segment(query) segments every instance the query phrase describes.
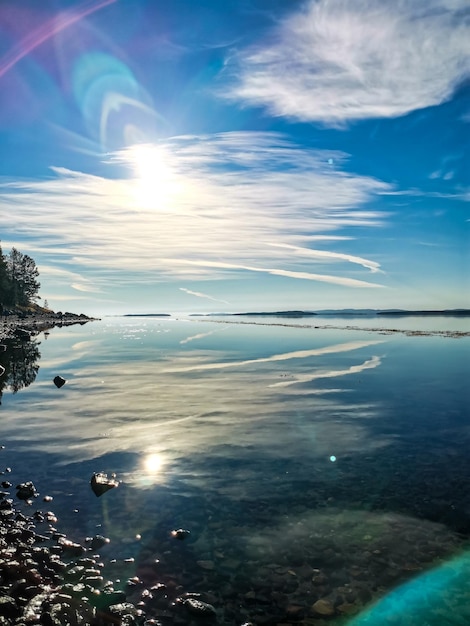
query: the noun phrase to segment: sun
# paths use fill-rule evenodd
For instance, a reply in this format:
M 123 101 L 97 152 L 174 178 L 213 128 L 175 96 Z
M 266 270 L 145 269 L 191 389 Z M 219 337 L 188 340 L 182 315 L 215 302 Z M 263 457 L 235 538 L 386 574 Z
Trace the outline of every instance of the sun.
M 171 162 L 171 155 L 164 147 L 150 144 L 142 144 L 131 147 L 128 151 L 128 157 L 134 173 L 134 177 L 132 181 L 132 194 L 137 207 L 148 210 L 165 211 L 173 211 L 175 204 L 175 198 L 179 188 L 178 177 L 174 167 Z
M 149 475 L 154 475 L 158 474 L 161 470 L 163 465 L 163 459 L 161 455 L 156 453 L 149 453 L 144 457 L 143 463 L 145 470 Z

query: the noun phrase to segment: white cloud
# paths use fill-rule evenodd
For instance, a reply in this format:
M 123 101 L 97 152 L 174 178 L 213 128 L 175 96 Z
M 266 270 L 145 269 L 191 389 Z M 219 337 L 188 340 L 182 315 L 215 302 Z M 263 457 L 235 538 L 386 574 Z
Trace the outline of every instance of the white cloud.
M 226 300 L 218 299 L 211 296 L 207 294 L 200 292 L 193 291 L 185 288 L 178 288 L 182 291 L 188 294 L 188 295 L 192 295 L 198 297 L 208 299 L 212 301 L 219 302 L 227 304 L 230 304 Z
M 223 93 L 252 105 L 266 106 L 274 115 L 291 117 L 306 121 L 320 121 L 333 126 L 360 119 L 401 116 L 415 110 L 439 104 L 449 99 L 458 85 L 469 76 L 470 32 L 467 0 L 430 0 L 423 2 L 416 0 L 311 0 L 278 24 L 267 40 L 255 48 L 241 51 L 235 58 L 235 84 Z
M 343 240 L 351 237 L 351 228 L 378 227 L 386 216 L 369 205 L 379 195 L 393 191 L 391 186 L 373 178 L 346 173 L 340 169 L 347 156 L 338 152 L 302 149 L 275 133 L 234 132 L 211 136 L 174 138 L 151 148 L 159 155 L 154 169 L 151 150 L 146 168 L 136 168 L 135 153 L 132 149 L 113 155 L 112 161 L 129 167 L 129 178 L 107 178 L 54 167 L 55 179 L 9 183 L 0 186 L 0 207 L 5 236 L 16 241 L 28 237 L 29 251 L 37 250 L 49 280 L 69 281 L 77 290 L 109 288 L 117 284 L 141 284 L 172 280 L 210 279 L 253 272 L 261 272 L 298 279 L 314 280 L 347 286 L 375 286 L 357 277 L 357 264 L 375 272 L 380 265 L 375 261 L 342 252 Z M 329 164 L 333 154 L 335 166 Z M 347 236 L 340 232 L 348 228 Z M 315 241 L 315 250 L 309 248 Z
M 290 270 L 252 266 L 232 264 L 220 262 L 204 261 L 194 261 L 186 259 L 162 259 L 162 261 L 174 264 L 193 265 L 209 268 L 233 270 L 242 270 L 250 272 L 255 272 L 264 273 L 298 279 L 309 280 L 324 282 L 345 286 L 352 287 L 372 288 L 381 287 L 381 285 L 351 278 L 340 276 L 318 274 L 310 272 L 302 272 Z
M 308 248 L 304 248 L 287 244 L 276 243 L 271 245 L 293 251 L 293 253 L 309 257 L 322 259 L 348 261 L 348 262 L 358 264 L 369 269 L 373 272 L 381 272 L 379 263 L 353 255 L 346 254 L 323 250 L 317 250 Z
M 101 290 L 87 283 L 72 283 L 71 286 L 74 289 L 78 291 L 94 293 L 99 292 Z

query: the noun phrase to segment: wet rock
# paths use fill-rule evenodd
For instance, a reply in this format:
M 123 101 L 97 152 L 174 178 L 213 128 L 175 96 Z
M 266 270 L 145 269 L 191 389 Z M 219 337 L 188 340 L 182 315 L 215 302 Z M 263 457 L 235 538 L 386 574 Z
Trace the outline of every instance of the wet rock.
M 341 604 L 337 607 L 337 608 L 339 612 L 343 615 L 353 615 L 360 611 L 360 607 L 352 603 L 348 603 L 346 602 Z
M 0 367 L 0 376 L 2 376 L 4 374 L 5 370 L 5 369 L 1 364 Z
M 66 555 L 73 556 L 81 556 L 85 552 L 85 548 L 79 544 L 71 541 L 63 537 L 59 537 L 58 544 L 61 548 L 62 552 Z
M 322 616 L 329 616 L 334 615 L 335 611 L 334 607 L 330 601 L 326 599 L 318 599 L 312 606 L 312 610 L 314 614 Z
M 57 388 L 61 388 L 67 381 L 62 377 L 58 375 L 53 379 L 53 381 Z
M 33 497 L 37 497 L 38 493 L 35 488 L 34 484 L 30 481 L 23 483 L 16 486 L 17 492 L 17 497 L 22 500 L 27 500 Z
M 99 549 L 105 545 L 106 545 L 110 543 L 110 539 L 98 534 L 91 538 L 87 538 L 86 541 L 90 543 L 90 549 L 94 551 Z
M 19 612 L 19 608 L 16 603 L 15 599 L 9 596 L 0 597 L 0 615 L 7 617 L 13 617 L 17 616 Z
M 171 531 L 171 535 L 175 538 L 182 541 L 188 538 L 190 534 L 191 534 L 189 530 L 183 529 L 182 528 L 175 530 Z
M 114 474 L 110 479 L 106 473 L 99 472 L 94 474 L 93 475 L 90 482 L 93 491 L 97 497 L 99 497 L 111 489 L 117 487 L 120 483 L 115 479 Z
M 184 601 L 184 605 L 188 612 L 196 617 L 207 619 L 215 619 L 217 615 L 214 606 L 208 603 L 202 601 L 195 598 L 188 598 Z
M 108 610 L 111 615 L 120 618 L 121 621 L 119 622 L 122 626 L 126 625 L 132 625 L 136 623 L 136 619 L 142 612 L 132 604 L 128 602 L 122 602 L 118 604 L 111 605 Z

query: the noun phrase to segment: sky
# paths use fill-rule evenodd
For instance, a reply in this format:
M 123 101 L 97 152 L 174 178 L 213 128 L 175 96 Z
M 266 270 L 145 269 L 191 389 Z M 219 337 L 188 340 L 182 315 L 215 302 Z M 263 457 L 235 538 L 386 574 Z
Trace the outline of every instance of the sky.
M 159 312 L 221 312 L 371 308 L 437 309 L 470 307 L 470 11 L 466 0 L 134 0 L 1 0 L 0 5 L 0 239 L 4 253 L 15 247 L 35 260 L 40 272 L 41 296 L 52 309 L 94 315 Z

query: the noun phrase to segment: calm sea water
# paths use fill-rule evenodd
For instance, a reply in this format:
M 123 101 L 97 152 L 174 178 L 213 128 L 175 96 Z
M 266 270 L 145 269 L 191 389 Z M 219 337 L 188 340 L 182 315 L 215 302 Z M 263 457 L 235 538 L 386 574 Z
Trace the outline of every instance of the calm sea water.
M 184 591 L 205 593 L 219 611 L 220 623 L 291 624 L 411 625 L 470 624 L 469 554 L 470 518 L 470 337 L 417 336 L 373 331 L 371 320 L 257 320 L 256 324 L 228 324 L 213 320 L 110 318 L 85 325 L 54 330 L 20 358 L 16 368 L 17 394 L 5 388 L 0 409 L 0 464 L 13 467 L 12 482 L 32 480 L 40 493 L 55 498 L 48 506 L 59 516 L 58 527 L 78 542 L 99 532 L 112 540 L 101 552 L 110 576 L 140 576 L 148 585 L 159 581 Z M 388 330 L 470 330 L 468 320 L 399 318 L 380 322 Z M 90 477 L 96 471 L 115 473 L 121 485 L 97 499 L 90 489 Z M 192 532 L 184 542 L 173 538 L 170 531 L 181 528 Z M 58 374 L 68 380 L 60 390 L 51 381 Z M 312 325 L 353 326 L 357 329 L 316 328 Z

